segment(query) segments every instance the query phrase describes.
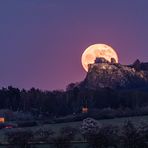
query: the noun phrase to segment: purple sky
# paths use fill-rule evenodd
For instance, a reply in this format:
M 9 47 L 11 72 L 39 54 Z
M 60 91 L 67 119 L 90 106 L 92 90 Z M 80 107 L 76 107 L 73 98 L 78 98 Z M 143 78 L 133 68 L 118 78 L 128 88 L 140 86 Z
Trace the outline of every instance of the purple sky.
M 118 52 L 120 63 L 126 64 L 131 63 L 138 58 L 142 61 L 148 61 L 148 0 L 0 0 L 0 87 L 5 86 L 12 85 L 20 88 L 24 88 L 28 89 L 32 87 L 49 90 L 52 89 L 63 89 L 71 82 L 75 82 L 83 80 L 86 74 L 81 65 L 81 55 L 85 48 L 94 43 L 105 43 L 110 45 Z

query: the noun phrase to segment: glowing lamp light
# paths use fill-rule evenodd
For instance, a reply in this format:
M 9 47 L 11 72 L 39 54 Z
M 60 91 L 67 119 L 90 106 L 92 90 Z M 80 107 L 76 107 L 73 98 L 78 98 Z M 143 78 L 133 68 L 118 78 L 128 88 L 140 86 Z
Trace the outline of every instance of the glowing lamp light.
M 82 113 L 87 113 L 88 112 L 88 108 L 87 107 L 83 107 L 82 109 Z
M 4 117 L 0 117 L 0 123 L 4 123 L 5 122 L 5 118 Z

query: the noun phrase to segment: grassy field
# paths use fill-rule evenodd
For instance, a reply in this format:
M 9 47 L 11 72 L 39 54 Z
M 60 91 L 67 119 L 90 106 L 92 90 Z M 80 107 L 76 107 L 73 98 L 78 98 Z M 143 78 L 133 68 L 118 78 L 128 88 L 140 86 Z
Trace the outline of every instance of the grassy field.
M 122 126 L 124 123 L 124 122 L 129 120 L 133 122 L 133 123 L 137 125 L 141 123 L 148 123 L 148 116 L 138 116 L 136 117 L 132 117 L 118 118 L 110 119 L 98 120 L 102 125 L 106 125 L 110 124 L 118 126 Z M 34 131 L 41 127 L 44 128 L 51 129 L 56 133 L 60 132 L 59 131 L 59 129 L 61 129 L 63 127 L 70 126 L 78 128 L 80 128 L 80 127 L 82 123 L 82 121 L 78 121 L 80 122 L 73 122 L 65 123 L 49 124 L 44 125 L 30 128 L 30 129 Z
M 106 125 L 110 124 L 114 125 L 121 126 L 125 123 L 124 122 L 129 120 L 133 122 L 135 124 L 140 124 L 141 122 L 148 123 L 148 116 L 138 116 L 136 117 L 132 117 L 118 118 L 110 119 L 98 120 L 101 124 Z M 72 126 L 78 128 L 81 126 L 82 122 L 83 121 L 78 121 L 80 122 L 73 122 L 65 123 L 49 124 L 43 125 L 42 127 L 49 128 L 51 129 L 56 133 L 58 132 L 60 128 L 68 126 Z M 42 126 L 36 126 L 38 127 L 33 127 L 29 129 L 36 130 L 38 128 L 39 128 Z
M 110 124 L 114 125 L 121 126 L 123 125 L 125 121 L 129 120 L 133 122 L 133 123 L 137 125 L 141 123 L 141 122 L 148 123 L 148 116 L 139 116 L 137 117 L 132 117 L 120 118 L 108 119 L 102 120 L 98 120 L 101 124 L 106 125 Z M 40 126 L 31 127 L 25 128 L 23 129 L 29 129 L 33 131 L 34 132 L 40 128 L 52 129 L 55 133 L 56 134 L 58 134 L 59 131 L 62 127 L 71 126 L 78 128 L 80 128 L 82 121 L 80 122 L 76 122 L 62 123 L 52 124 L 48 124 Z M 1 129 L 0 132 L 0 143 L 6 142 L 5 141 L 5 132 L 18 129 L 19 128 L 15 128 L 13 129 Z M 75 144 L 74 148 L 75 147 L 82 147 L 80 148 L 86 147 L 86 144 Z M 45 148 L 50 147 L 48 146 L 44 145 L 40 145 L 36 147 L 41 148 Z M 53 147 L 52 145 L 50 146 L 51 148 Z M 2 148 L 1 146 L 0 148 Z

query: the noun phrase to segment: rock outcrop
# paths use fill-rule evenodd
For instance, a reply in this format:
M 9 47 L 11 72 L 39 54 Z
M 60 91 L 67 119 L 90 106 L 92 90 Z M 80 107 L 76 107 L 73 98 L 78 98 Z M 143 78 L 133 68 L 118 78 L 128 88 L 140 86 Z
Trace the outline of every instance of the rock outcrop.
M 118 64 L 120 63 L 111 62 L 107 62 L 101 58 L 100 60 L 98 59 L 97 58 L 96 63 L 88 65 L 90 66 L 87 67 L 89 67 L 87 75 L 85 79 L 80 85 L 80 87 L 86 88 L 89 89 L 94 89 L 96 90 L 100 88 L 106 88 L 119 89 L 138 88 L 148 86 L 148 72 L 146 64 L 142 63 L 142 64 L 138 61 L 132 66 L 124 65 Z M 143 70 L 139 69 L 143 67 L 144 67 Z

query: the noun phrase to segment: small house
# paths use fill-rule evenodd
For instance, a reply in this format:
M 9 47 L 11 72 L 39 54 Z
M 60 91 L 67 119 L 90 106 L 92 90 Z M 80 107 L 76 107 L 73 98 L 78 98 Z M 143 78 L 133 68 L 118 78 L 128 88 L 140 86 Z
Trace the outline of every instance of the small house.
M 86 107 L 82 107 L 82 113 L 88 113 L 88 108 Z

